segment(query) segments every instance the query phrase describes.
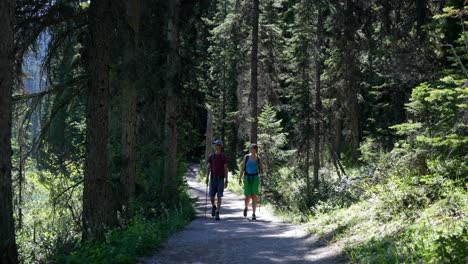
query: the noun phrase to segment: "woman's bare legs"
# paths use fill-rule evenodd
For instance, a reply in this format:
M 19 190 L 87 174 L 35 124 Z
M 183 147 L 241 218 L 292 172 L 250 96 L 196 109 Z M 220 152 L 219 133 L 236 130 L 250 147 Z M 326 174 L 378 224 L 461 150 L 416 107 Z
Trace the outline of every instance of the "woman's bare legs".
M 252 197 L 252 201 L 253 215 L 255 215 L 257 203 L 257 195 L 253 194 L 251 195 Z

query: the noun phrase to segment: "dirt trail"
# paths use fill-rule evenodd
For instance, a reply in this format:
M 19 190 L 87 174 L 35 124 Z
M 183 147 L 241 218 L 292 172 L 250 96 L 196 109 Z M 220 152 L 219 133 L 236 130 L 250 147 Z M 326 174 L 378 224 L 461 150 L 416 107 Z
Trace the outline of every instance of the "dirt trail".
M 153 256 L 140 259 L 138 263 L 152 263 L 156 264 L 175 263 L 237 263 L 241 264 L 258 263 L 347 263 L 335 248 L 329 247 L 314 236 L 305 232 L 305 227 L 284 223 L 263 207 L 257 214 L 257 221 L 250 221 L 242 216 L 244 198 L 225 189 L 220 216 L 222 220 L 218 221 L 211 217 L 209 204 L 206 220 L 204 216 L 206 186 L 196 181 L 195 177 L 198 166 L 191 165 L 185 177 L 189 185 L 192 197 L 197 197 L 197 218 L 193 221 L 183 230 L 171 236 L 163 245 L 161 249 Z M 230 184 L 236 184 L 235 179 L 231 179 Z M 251 212 L 249 207 L 249 217 Z

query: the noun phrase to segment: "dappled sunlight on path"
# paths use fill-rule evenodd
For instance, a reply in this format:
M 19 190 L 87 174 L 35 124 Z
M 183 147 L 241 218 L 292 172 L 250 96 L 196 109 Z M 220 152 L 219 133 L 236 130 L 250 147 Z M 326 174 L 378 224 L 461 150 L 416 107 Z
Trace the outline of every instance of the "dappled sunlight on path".
M 195 165 L 191 165 L 186 176 L 190 189 L 192 197 L 196 197 L 197 218 L 193 221 L 182 231 L 175 234 L 169 238 L 160 251 L 153 256 L 140 259 L 140 263 L 155 263 L 159 264 L 170 263 L 237 263 L 241 264 L 248 263 L 346 263 L 344 259 L 335 248 L 331 248 L 305 231 L 305 227 L 283 223 L 269 211 L 263 207 L 257 214 L 257 221 L 252 221 L 242 216 L 243 204 L 243 197 L 226 190 L 224 196 L 221 212 L 221 221 L 216 221 L 211 216 L 211 206 L 208 207 L 206 220 L 204 216 L 205 210 L 205 185 L 196 181 L 195 177 L 197 168 Z M 233 178 L 229 184 L 236 184 Z

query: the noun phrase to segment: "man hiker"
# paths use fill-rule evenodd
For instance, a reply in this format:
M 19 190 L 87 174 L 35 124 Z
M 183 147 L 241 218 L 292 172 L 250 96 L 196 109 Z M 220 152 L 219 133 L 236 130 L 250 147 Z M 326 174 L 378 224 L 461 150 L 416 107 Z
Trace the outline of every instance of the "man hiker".
M 259 173 L 263 173 L 263 165 L 260 159 L 257 154 L 258 148 L 257 144 L 251 144 L 249 149 L 251 153 L 245 155 L 240 173 L 239 180 L 239 185 L 242 185 L 242 176 L 245 176 L 243 181 L 244 185 L 245 207 L 243 213 L 244 217 L 248 216 L 247 215 L 248 208 L 251 198 L 252 200 L 252 208 L 253 212 L 252 216 L 252 220 L 256 220 L 256 215 L 255 215 L 257 203 L 257 195 L 259 195 Z
M 222 151 L 222 140 L 217 140 L 214 142 L 215 146 L 215 153 L 211 154 L 208 159 L 206 185 L 209 181 L 209 194 L 212 206 L 212 217 L 216 216 L 216 220 L 220 220 L 219 214 L 224 190 L 228 185 L 228 178 L 227 157 Z M 214 198 L 217 193 L 217 206 L 214 202 Z

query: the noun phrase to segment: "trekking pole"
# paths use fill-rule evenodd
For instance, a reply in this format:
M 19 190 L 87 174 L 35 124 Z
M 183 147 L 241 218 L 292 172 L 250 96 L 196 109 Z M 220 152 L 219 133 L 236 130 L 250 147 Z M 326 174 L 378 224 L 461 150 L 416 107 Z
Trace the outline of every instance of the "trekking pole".
M 207 202 L 208 190 L 208 184 L 206 184 L 205 200 L 205 221 L 206 219 L 207 206 Z
M 259 201 L 260 199 L 259 206 L 259 212 L 260 214 L 262 199 L 262 178 L 259 174 L 259 182 L 260 188 L 260 192 L 259 199 L 260 197 Z

